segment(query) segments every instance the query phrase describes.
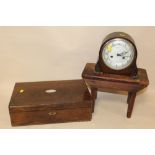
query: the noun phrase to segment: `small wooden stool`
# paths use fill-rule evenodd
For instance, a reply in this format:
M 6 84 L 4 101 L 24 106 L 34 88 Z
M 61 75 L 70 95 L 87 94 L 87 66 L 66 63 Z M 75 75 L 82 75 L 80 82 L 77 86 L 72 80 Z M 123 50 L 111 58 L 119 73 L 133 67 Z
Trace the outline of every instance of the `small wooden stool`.
M 92 111 L 94 111 L 95 101 L 95 100 L 97 97 L 97 91 L 108 91 L 106 90 L 115 91 L 127 91 L 128 93 L 127 104 L 128 102 L 127 117 L 130 118 L 131 116 L 137 92 L 143 89 L 149 85 L 149 82 L 146 70 L 144 69 L 138 69 L 138 75 L 136 79 L 134 79 L 131 77 L 119 75 L 110 74 L 106 74 L 95 72 L 95 64 L 93 63 L 89 63 L 87 64 L 86 64 L 85 68 L 82 74 L 82 76 L 88 86 L 90 87 L 92 96 L 94 101 L 94 105 Z

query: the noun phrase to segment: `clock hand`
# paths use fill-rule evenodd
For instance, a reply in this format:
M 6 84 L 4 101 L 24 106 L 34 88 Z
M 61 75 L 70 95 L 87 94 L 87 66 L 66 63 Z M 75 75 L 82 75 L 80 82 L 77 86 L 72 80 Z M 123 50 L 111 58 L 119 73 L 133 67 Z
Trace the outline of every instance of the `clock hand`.
M 121 54 L 117 53 L 117 56 L 122 56 L 122 52 Z
M 127 54 L 129 52 L 123 52 L 121 53 L 117 53 L 117 56 L 123 56 Z
M 117 56 L 121 56 L 123 60 L 124 59 L 126 58 L 124 57 L 131 57 L 129 56 L 123 55 L 122 52 L 121 54 L 117 54 Z

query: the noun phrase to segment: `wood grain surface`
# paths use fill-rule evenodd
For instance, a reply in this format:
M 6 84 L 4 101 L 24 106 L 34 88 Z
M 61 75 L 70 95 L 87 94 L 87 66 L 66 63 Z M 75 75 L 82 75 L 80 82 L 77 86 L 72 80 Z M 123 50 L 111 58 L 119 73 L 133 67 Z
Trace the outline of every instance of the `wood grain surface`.
M 11 118 L 12 126 L 21 125 L 39 124 L 50 123 L 67 122 L 74 121 L 78 121 L 91 120 L 92 106 L 93 102 L 92 98 L 84 81 L 80 79 L 80 80 L 53 81 L 43 82 L 18 83 L 16 84 L 10 101 L 9 108 Z M 55 90 L 55 92 L 50 92 L 50 90 Z

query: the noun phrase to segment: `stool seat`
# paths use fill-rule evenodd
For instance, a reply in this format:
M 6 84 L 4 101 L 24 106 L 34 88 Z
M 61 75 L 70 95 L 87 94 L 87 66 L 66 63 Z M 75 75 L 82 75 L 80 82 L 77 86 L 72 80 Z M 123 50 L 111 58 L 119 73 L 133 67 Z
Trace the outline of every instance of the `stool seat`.
M 107 90 L 111 92 L 116 91 L 126 91 L 128 92 L 128 96 L 127 103 L 129 103 L 128 108 L 127 117 L 130 118 L 131 116 L 132 111 L 136 94 L 139 91 L 143 89 L 149 85 L 149 82 L 146 70 L 144 69 L 138 68 L 138 73 L 136 78 L 131 77 L 122 75 L 109 74 L 105 74 L 98 72 L 95 71 L 95 64 L 93 63 L 87 63 L 82 74 L 82 76 L 88 86 L 90 87 L 92 96 L 94 99 L 94 103 L 95 105 L 95 100 L 97 97 L 97 91 L 107 91 Z

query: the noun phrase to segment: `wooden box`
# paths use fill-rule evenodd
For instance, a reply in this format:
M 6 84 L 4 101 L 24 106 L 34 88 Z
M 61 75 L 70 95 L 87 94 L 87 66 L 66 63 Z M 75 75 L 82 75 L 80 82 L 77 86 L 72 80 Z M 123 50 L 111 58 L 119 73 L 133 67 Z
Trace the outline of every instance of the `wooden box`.
M 41 124 L 52 123 L 69 122 L 78 121 L 87 121 L 91 120 L 92 114 L 92 109 L 93 101 L 86 85 L 83 80 L 67 80 L 65 81 L 60 81 L 40 82 L 20 83 L 16 83 L 10 102 L 9 107 L 11 122 L 12 126 L 27 125 Z

